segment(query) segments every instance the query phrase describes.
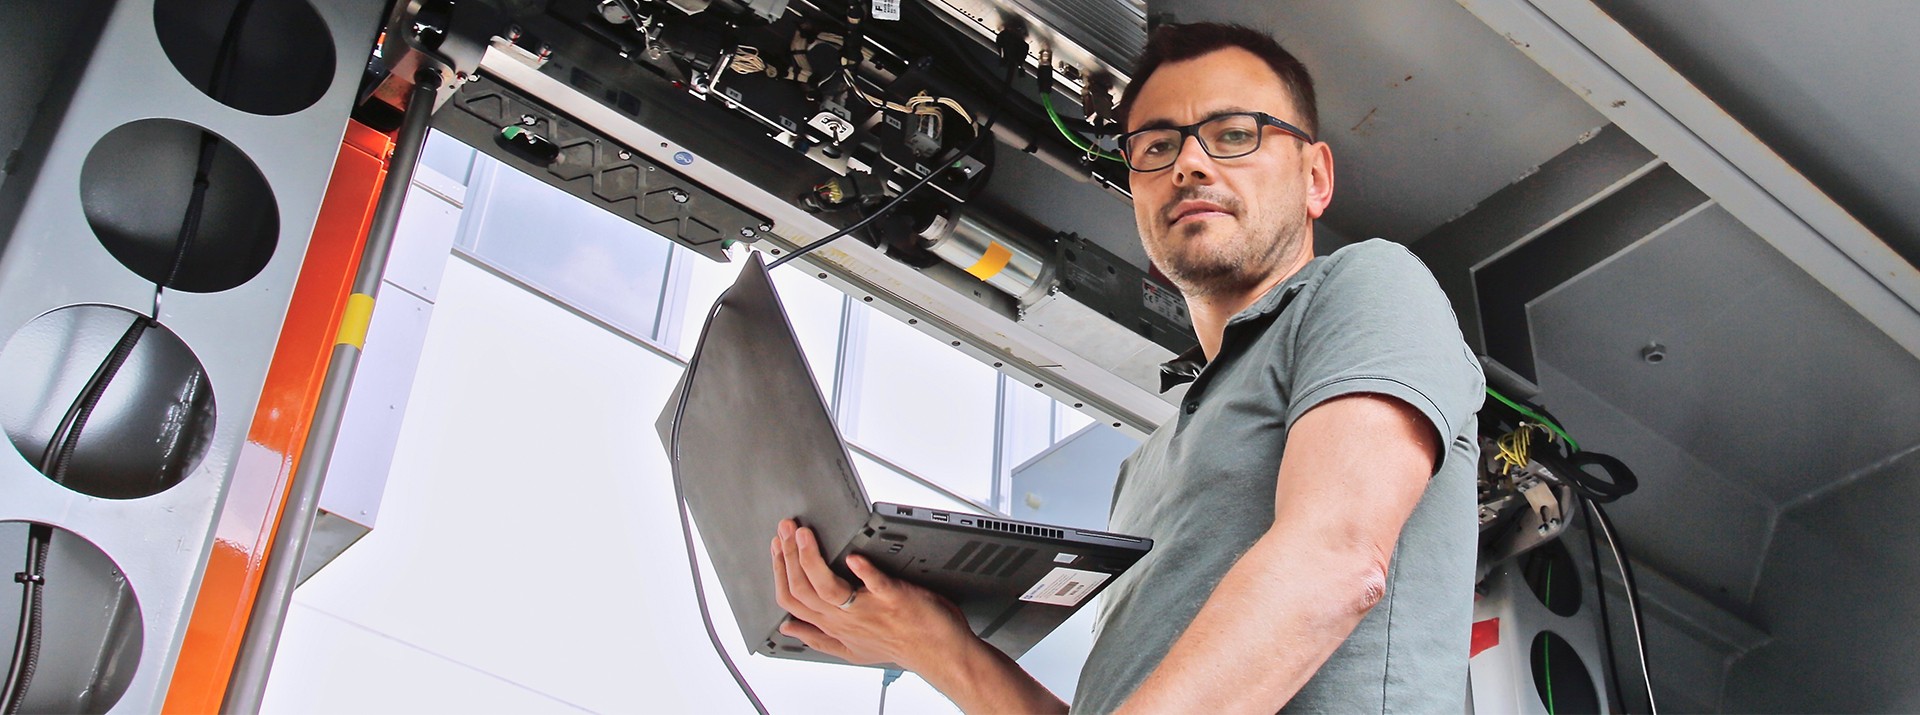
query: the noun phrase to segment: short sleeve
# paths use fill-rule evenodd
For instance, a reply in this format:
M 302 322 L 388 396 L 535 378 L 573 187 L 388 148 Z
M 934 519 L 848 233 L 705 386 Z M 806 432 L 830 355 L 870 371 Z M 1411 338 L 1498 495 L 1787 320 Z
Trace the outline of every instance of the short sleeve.
M 1468 428 L 1484 397 L 1484 375 L 1464 342 L 1450 303 L 1425 265 L 1404 247 L 1378 238 L 1343 249 L 1307 300 L 1294 336 L 1293 356 L 1287 381 L 1293 388 L 1287 416 L 1288 425 L 1319 404 L 1342 395 L 1369 393 L 1389 395 L 1416 408 L 1436 430 L 1442 455 L 1448 443 Z

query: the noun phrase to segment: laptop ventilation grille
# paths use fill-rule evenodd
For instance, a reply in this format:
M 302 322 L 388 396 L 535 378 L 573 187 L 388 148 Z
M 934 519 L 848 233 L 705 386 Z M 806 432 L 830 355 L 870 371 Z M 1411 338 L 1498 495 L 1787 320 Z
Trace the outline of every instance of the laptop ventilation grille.
M 977 525 L 983 528 L 1009 533 L 1047 538 L 1064 539 L 1064 532 L 1060 529 L 1002 522 L 986 519 L 977 519 Z
M 959 549 L 943 568 L 949 571 L 1004 577 L 1013 575 L 1037 553 L 1036 549 L 1011 546 L 1005 547 L 996 544 L 979 541 L 970 541 Z

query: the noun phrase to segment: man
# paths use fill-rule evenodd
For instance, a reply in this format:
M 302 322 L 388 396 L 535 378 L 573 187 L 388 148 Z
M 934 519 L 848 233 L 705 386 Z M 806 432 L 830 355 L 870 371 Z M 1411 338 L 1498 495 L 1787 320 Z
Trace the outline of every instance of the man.
M 1136 215 L 1145 249 L 1188 300 L 1202 354 L 1185 356 L 1193 382 L 1176 416 L 1160 427 L 1124 465 L 1113 502 L 1112 530 L 1152 536 L 1157 548 L 1105 594 L 1097 639 L 1082 674 L 1073 710 L 1092 712 L 1445 711 L 1464 704 L 1475 529 L 1476 423 L 1483 378 L 1432 275 L 1403 247 L 1376 239 L 1315 259 L 1311 226 L 1332 200 L 1332 150 L 1311 138 L 1317 127 L 1312 86 L 1304 67 L 1266 35 L 1246 28 L 1203 24 L 1159 28 L 1120 104 Z M 771 546 L 779 602 L 795 616 L 782 631 L 850 662 L 895 662 L 919 674 L 968 712 L 1062 712 L 1068 706 L 974 634 L 944 600 L 852 557 L 848 565 L 865 585 L 857 590 L 828 571 L 812 533 L 783 521 Z

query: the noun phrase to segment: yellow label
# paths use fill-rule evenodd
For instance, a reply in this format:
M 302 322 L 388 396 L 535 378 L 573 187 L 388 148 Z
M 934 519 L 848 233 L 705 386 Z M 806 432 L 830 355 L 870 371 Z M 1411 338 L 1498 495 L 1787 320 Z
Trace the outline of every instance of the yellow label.
M 1003 245 L 997 242 L 991 242 L 981 259 L 965 271 L 983 281 L 990 279 L 1005 269 L 1012 257 L 1011 251 Z
M 375 304 L 375 300 L 371 295 L 356 293 L 348 297 L 335 344 L 352 345 L 355 349 L 363 350 Z

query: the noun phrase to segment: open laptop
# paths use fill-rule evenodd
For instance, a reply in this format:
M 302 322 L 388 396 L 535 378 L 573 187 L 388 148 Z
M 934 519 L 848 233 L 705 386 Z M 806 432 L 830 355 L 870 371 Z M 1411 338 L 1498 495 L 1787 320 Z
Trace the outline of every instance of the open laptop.
M 748 648 L 771 657 L 841 662 L 777 631 L 788 614 L 776 604 L 768 546 L 779 520 L 792 517 L 815 530 L 834 570 L 851 583 L 859 583 L 843 565 L 848 554 L 861 553 L 887 572 L 943 595 L 959 607 L 977 636 L 1017 659 L 1146 554 L 1152 545 L 1148 539 L 908 505 L 869 501 L 807 364 L 759 253 L 748 258 L 735 283 L 720 296 L 683 378 L 656 426 L 672 455 L 673 422 L 681 390 L 689 391 L 679 433 L 679 476 L 690 511 Z

